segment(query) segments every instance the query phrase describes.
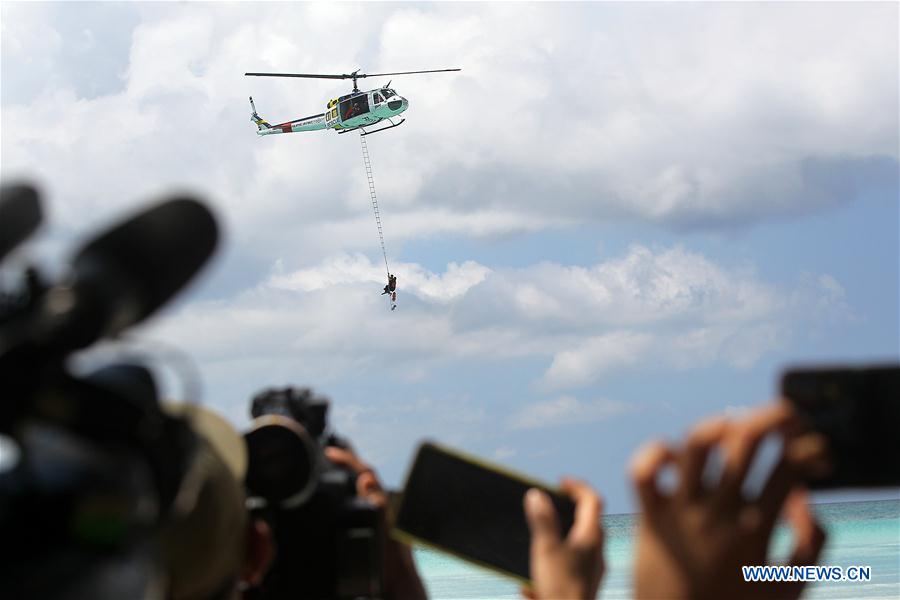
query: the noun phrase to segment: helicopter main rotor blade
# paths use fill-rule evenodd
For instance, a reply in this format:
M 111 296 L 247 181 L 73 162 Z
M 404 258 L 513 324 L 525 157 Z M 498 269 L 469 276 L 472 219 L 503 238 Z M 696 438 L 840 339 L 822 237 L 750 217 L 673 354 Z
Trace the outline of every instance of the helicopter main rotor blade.
M 451 69 L 425 70 L 419 71 L 400 72 L 386 73 L 373 73 L 362 75 L 358 75 L 359 78 L 366 77 L 370 77 L 387 76 L 398 75 L 411 74 L 430 73 L 443 72 L 462 71 L 458 68 L 453 68 Z
M 313 74 L 291 73 L 271 73 L 249 72 L 245 73 L 245 76 L 291 77 L 296 78 L 346 79 L 362 79 L 367 77 L 390 76 L 394 75 L 415 74 L 458 71 L 462 69 L 456 68 L 451 69 L 447 69 L 384 73 L 361 74 L 356 72 L 349 74 Z
M 287 73 L 267 73 L 247 72 L 244 76 L 257 76 L 280 77 L 311 78 L 334 79 L 350 79 L 354 76 L 349 74 L 345 75 L 331 75 L 309 74 Z

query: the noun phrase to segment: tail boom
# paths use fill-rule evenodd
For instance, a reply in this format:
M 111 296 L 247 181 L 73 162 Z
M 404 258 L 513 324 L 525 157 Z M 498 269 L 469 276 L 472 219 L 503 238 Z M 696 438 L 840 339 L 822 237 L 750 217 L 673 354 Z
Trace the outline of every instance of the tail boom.
M 264 135 L 308 131 L 319 130 L 328 128 L 324 113 L 290 121 L 274 125 L 271 125 L 259 116 L 256 110 L 252 97 L 250 97 L 251 109 L 252 109 L 251 120 L 258 128 L 257 135 Z

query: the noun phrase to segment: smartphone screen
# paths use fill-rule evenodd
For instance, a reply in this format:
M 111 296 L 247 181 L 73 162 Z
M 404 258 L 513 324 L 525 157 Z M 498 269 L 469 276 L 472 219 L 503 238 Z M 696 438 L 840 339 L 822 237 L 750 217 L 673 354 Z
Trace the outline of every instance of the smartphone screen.
M 884 365 L 860 368 L 844 367 L 788 370 L 782 377 L 781 392 L 805 417 L 810 426 L 827 437 L 832 468 L 828 475 L 809 481 L 810 487 L 820 489 L 844 487 L 875 487 L 900 485 L 900 366 Z
M 548 486 L 475 458 L 426 442 L 420 446 L 408 477 L 395 523 L 395 530 L 402 537 L 408 537 L 477 564 L 526 582 L 530 580 L 529 566 L 530 536 L 523 509 L 523 498 L 528 488 L 537 487 L 549 493 L 558 514 L 562 535 L 567 534 L 574 520 L 574 502 Z

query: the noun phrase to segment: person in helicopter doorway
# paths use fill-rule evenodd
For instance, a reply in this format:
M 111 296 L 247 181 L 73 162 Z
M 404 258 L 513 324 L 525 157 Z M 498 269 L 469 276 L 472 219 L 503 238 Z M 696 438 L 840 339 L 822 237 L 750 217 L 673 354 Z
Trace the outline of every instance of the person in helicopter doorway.
M 384 286 L 382 295 L 389 294 L 392 296 L 392 300 L 395 296 L 396 284 L 396 277 L 389 273 L 388 276 L 388 284 Z

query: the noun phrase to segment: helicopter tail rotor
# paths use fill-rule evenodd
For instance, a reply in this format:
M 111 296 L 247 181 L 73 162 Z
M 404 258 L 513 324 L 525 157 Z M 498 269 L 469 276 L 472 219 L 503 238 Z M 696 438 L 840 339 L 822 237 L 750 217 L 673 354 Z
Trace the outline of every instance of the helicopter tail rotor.
M 250 97 L 251 111 L 251 121 L 258 126 L 258 131 L 264 131 L 270 129 L 271 125 L 266 121 L 259 116 L 256 110 L 254 102 L 252 97 Z

